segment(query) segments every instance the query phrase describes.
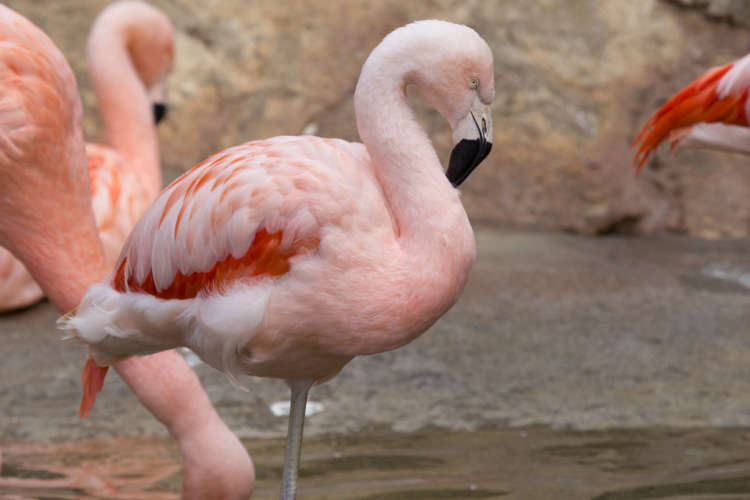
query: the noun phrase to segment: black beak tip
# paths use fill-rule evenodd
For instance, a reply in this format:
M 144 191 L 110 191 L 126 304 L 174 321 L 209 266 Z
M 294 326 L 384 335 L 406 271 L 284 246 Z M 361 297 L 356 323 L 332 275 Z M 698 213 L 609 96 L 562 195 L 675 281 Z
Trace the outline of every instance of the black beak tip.
M 446 175 L 453 186 L 457 188 L 484 159 L 489 153 L 492 147 L 492 143 L 487 141 L 482 138 L 473 140 L 463 139 L 452 150 Z
M 162 120 L 166 117 L 168 109 L 166 104 L 162 103 L 154 103 L 153 106 L 154 123 L 158 125 Z

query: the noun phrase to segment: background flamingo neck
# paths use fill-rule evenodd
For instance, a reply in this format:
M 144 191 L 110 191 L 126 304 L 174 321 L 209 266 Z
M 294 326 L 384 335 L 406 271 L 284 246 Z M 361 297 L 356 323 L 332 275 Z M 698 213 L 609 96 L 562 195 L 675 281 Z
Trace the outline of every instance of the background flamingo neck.
M 154 122 L 152 106 L 147 94 L 147 90 L 137 74 L 127 47 L 130 34 L 126 27 L 107 20 L 95 25 L 89 38 L 88 55 L 91 78 L 106 131 L 108 143 L 124 157 L 128 170 L 136 175 L 146 190 L 155 198 L 163 186 L 159 159 L 158 142 Z

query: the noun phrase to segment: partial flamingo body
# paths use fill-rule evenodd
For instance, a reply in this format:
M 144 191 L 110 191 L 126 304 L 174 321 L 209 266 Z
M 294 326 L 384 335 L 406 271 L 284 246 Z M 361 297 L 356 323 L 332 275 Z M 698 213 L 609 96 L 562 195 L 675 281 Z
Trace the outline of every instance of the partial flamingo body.
M 673 151 L 681 147 L 703 147 L 750 154 L 750 132 L 747 128 L 750 109 L 748 98 L 750 91 L 750 54 L 736 61 L 708 71 L 672 97 L 650 118 L 637 135 L 633 145 L 637 149 L 633 164 L 639 171 L 657 147 L 665 140 L 669 140 Z
M 0 244 L 21 260 L 44 292 L 59 310 L 69 311 L 78 305 L 87 287 L 105 277 L 108 269 L 93 212 L 89 177 L 93 174 L 107 187 L 106 192 L 120 191 L 120 200 L 128 181 L 123 177 L 104 175 L 105 170 L 89 169 L 81 127 L 81 105 L 75 80 L 68 64 L 54 45 L 38 28 L 10 9 L 0 5 L 0 184 Z M 244 447 L 220 420 L 194 373 L 177 353 L 171 351 L 150 356 L 122 360 L 114 365 L 118 373 L 133 390 L 141 402 L 165 425 L 178 442 L 184 461 L 182 497 L 186 499 L 248 498 L 253 486 L 253 469 Z M 127 75 L 113 73 L 104 77 L 118 76 L 122 85 L 141 85 L 140 99 L 132 98 L 126 103 L 114 96 L 109 109 L 127 105 L 126 118 L 132 129 L 121 129 L 123 139 L 116 147 L 128 163 L 133 158 L 134 171 L 147 189 L 157 190 L 154 180 L 161 173 L 146 162 L 151 158 L 159 160 L 155 140 L 148 142 L 149 131 L 143 124 L 153 128 L 153 113 L 148 94 L 132 67 Z M 131 15 L 139 15 L 151 8 L 139 2 L 124 2 L 107 8 L 97 21 L 101 33 L 118 36 L 132 34 L 120 26 Z M 143 50 L 120 36 L 120 41 L 109 49 L 120 47 L 120 56 L 130 50 Z M 153 37 L 166 34 L 147 23 L 140 23 Z M 144 138 L 143 147 L 138 147 L 138 141 Z M 171 44 L 171 28 L 166 37 Z
M 125 169 L 123 158 L 117 152 L 105 146 L 96 144 L 86 144 L 86 151 L 93 208 L 98 231 L 103 244 L 107 265 L 114 265 L 125 240 L 140 216 L 144 212 L 151 200 L 139 179 Z M 23 264 L 4 248 L 0 249 L 0 313 L 28 306 L 39 301 L 45 295 Z
M 129 233 L 152 200 L 140 179 L 128 170 L 121 155 L 107 146 L 96 144 L 87 144 L 86 148 L 91 185 L 92 206 L 108 264 L 116 262 L 123 245 Z
M 86 151 L 90 172 L 91 195 L 96 222 L 104 247 L 108 265 L 114 265 L 125 240 L 137 220 L 162 187 L 155 126 L 149 114 L 144 122 L 142 113 L 132 111 L 153 106 L 157 120 L 164 116 L 165 80 L 172 66 L 173 49 L 171 24 L 162 13 L 149 5 L 137 2 L 120 2 L 104 11 L 93 27 L 88 41 L 90 74 L 101 106 L 108 137 L 116 149 L 97 144 L 86 144 Z M 42 291 L 22 264 L 9 252 L 0 247 L 0 277 L 7 277 L 0 281 L 0 312 L 13 310 L 33 304 L 43 297 Z M 140 50 L 127 47 L 136 41 L 142 46 Z
M 91 383 L 80 411 L 89 411 L 103 367 L 127 356 L 186 346 L 234 380 L 247 375 L 284 378 L 292 388 L 292 404 L 281 498 L 294 498 L 305 402 L 310 386 L 335 376 L 352 357 L 394 349 L 411 341 L 433 324 L 456 300 L 467 279 L 475 254 L 473 233 L 456 188 L 490 151 L 492 127 L 488 106 L 494 96 L 492 53 L 483 40 L 468 27 L 437 21 L 421 21 L 392 32 L 373 52 L 364 65 L 354 98 L 358 128 L 364 144 L 313 137 L 281 137 L 243 144 L 215 154 L 176 180 L 150 206 L 128 239 L 113 273 L 106 282 L 92 286 L 76 312 L 61 321 L 88 345 L 94 363 L 87 363 L 84 378 Z M 443 171 L 435 151 L 406 103 L 405 86 L 413 82 L 450 123 L 456 144 L 447 173 Z
M 0 297 L 0 312 L 4 312 L 11 311 L 32 305 L 40 300 L 45 294 L 31 276 L 23 264 L 4 248 L 0 247 Z
M 81 107 L 75 80 L 66 61 L 54 45 L 38 28 L 10 9 L 0 6 L 0 155 L 0 239 L 0 245 L 23 257 L 24 262 L 53 302 L 64 308 L 75 306 L 89 283 L 103 275 L 106 269 L 91 207 L 89 179 L 81 127 Z M 61 196 L 67 199 L 66 210 L 59 210 Z M 54 248 L 53 255 L 44 255 L 39 249 Z M 87 277 L 76 270 L 80 267 L 91 274 Z M 59 227 L 69 227 L 69 231 L 59 231 Z M 38 109 L 46 109 L 50 112 L 38 113 Z M 84 243 L 74 253 L 79 241 Z

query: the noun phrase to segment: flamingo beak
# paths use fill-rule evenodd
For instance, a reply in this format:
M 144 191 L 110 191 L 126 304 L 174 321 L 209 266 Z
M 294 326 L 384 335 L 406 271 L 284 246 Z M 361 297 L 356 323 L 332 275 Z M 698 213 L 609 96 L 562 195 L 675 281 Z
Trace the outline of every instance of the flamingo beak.
M 690 133 L 692 126 L 701 123 L 719 123 L 748 126 L 745 104 L 748 96 L 748 90 L 733 93 L 725 88 L 729 85 L 722 86 L 723 78 L 736 63 L 732 63 L 727 65 L 710 70 L 671 98 L 650 118 L 637 135 L 632 146 L 637 149 L 632 164 L 639 172 L 655 149 L 665 140 L 671 139 L 673 151 L 679 144 L 680 140 Z
M 153 103 L 153 109 L 154 123 L 157 125 L 166 117 L 168 110 L 167 104 L 162 103 Z
M 167 100 L 167 90 L 166 81 L 162 79 L 153 84 L 148 90 L 148 95 L 149 99 L 153 104 L 153 111 L 154 123 L 158 125 L 166 116 L 168 111 Z
M 454 187 L 458 187 L 469 175 L 488 155 L 492 147 L 492 124 L 490 108 L 478 100 L 466 116 L 460 120 L 454 130 L 453 138 L 455 146 L 452 150 L 446 175 L 448 179 Z

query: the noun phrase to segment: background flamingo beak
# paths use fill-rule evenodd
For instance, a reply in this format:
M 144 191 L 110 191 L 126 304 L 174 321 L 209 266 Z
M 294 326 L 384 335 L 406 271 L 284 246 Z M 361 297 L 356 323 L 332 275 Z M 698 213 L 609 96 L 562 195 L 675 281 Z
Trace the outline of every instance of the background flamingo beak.
M 154 123 L 158 125 L 162 120 L 166 117 L 168 109 L 167 105 L 163 103 L 154 103 L 153 106 Z

